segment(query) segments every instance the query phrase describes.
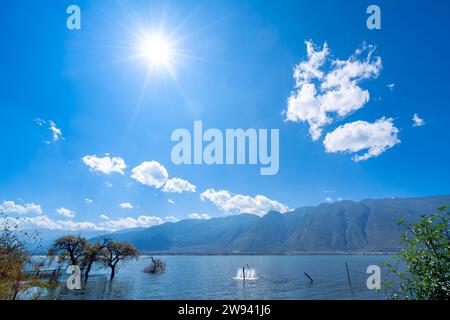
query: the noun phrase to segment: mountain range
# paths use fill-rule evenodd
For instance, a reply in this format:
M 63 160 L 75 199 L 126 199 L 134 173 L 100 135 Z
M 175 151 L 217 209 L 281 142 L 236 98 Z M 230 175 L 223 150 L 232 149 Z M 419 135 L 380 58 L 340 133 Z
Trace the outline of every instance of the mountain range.
M 170 222 L 148 228 L 125 230 L 107 235 L 113 239 L 130 242 L 143 253 L 178 254 L 291 254 L 386 253 L 398 251 L 401 247 L 400 238 L 404 228 L 396 223 L 402 218 L 409 222 L 417 221 L 419 213 L 429 213 L 444 205 L 450 204 L 450 195 L 415 198 L 368 199 L 357 202 L 346 200 L 333 203 L 324 203 L 317 206 L 302 207 L 287 213 L 269 212 L 263 216 L 248 214 L 233 215 L 205 220 L 184 220 L 177 222 Z

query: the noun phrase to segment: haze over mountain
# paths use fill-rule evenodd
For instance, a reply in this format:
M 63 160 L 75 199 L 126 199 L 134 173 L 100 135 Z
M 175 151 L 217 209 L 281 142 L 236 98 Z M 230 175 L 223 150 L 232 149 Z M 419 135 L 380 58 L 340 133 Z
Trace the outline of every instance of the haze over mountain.
M 261 217 L 249 214 L 242 214 L 204 220 L 184 220 L 174 223 L 170 222 L 148 228 L 113 233 L 108 236 L 114 239 L 131 242 L 143 253 L 198 254 L 284 254 L 307 253 L 373 253 L 397 251 L 401 246 L 399 239 L 404 229 L 396 223 L 402 218 L 409 222 L 415 221 L 420 213 L 428 213 L 443 205 L 450 204 L 450 195 L 417 198 L 369 199 L 357 202 L 347 200 L 334 203 L 324 203 L 315 207 L 302 207 L 287 213 L 270 212 Z

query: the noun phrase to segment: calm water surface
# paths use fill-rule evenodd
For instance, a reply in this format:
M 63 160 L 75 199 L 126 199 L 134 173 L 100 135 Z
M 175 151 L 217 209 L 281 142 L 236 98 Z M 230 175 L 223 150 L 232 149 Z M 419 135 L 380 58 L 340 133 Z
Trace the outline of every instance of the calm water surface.
M 366 288 L 367 277 L 366 270 L 369 265 L 380 265 L 390 257 L 386 256 L 364 256 L 359 256 L 165 256 L 161 257 L 167 264 L 166 271 L 161 274 L 148 274 L 142 271 L 152 261 L 146 256 L 141 256 L 138 260 L 120 264 L 114 281 L 109 281 L 109 269 L 97 269 L 93 271 L 87 283 L 82 290 L 69 290 L 63 285 L 50 291 L 46 297 L 48 299 L 383 299 L 383 295 Z M 247 264 L 256 271 L 256 279 L 249 281 L 235 280 L 239 268 Z M 352 290 L 348 283 L 345 264 L 347 260 L 352 284 Z M 304 275 L 305 271 L 315 280 L 311 285 Z

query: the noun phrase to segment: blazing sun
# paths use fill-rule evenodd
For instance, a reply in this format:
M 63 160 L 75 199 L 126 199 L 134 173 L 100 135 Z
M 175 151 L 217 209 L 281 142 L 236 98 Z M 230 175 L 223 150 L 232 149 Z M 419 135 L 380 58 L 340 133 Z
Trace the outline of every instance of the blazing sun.
M 173 68 L 174 58 L 175 53 L 173 43 L 168 39 L 163 37 L 162 35 L 157 34 L 155 35 L 146 35 L 140 39 L 139 43 L 137 47 L 137 56 L 144 60 L 150 68 L 156 68 L 163 67 L 170 72 Z

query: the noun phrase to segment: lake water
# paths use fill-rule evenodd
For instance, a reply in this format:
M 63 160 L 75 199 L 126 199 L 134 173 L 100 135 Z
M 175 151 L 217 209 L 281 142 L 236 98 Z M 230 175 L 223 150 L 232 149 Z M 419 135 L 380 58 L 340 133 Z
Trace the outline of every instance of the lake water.
M 82 290 L 70 290 L 64 285 L 50 291 L 46 297 L 48 299 L 383 299 L 383 295 L 367 288 L 366 283 L 368 276 L 366 270 L 369 265 L 380 265 L 390 257 L 375 255 L 365 256 L 351 256 L 335 255 L 333 256 L 167 256 L 159 257 L 167 263 L 166 272 L 159 274 L 149 274 L 142 271 L 150 264 L 150 258 L 142 255 L 138 260 L 119 264 L 117 274 L 113 281 L 109 281 L 109 269 L 98 269 L 94 270 Z M 245 281 L 245 286 L 242 280 L 236 278 L 239 268 L 248 265 L 254 272 L 255 279 Z M 347 277 L 345 262 L 348 263 L 352 289 L 350 288 Z M 315 282 L 309 283 L 303 272 L 308 273 Z M 384 269 L 382 273 L 382 281 L 385 275 Z

